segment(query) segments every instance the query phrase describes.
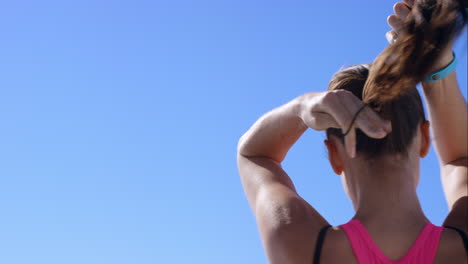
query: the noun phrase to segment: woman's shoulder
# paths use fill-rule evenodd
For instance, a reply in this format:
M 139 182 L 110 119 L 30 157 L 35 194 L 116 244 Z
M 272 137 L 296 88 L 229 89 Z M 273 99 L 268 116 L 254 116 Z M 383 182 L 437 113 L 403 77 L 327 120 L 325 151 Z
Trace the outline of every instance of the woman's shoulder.
M 356 260 L 350 243 L 342 227 L 337 226 L 331 228 L 327 231 L 326 238 L 323 245 L 322 251 L 321 262 L 319 262 L 323 264 L 332 263 L 341 263 L 358 264 L 357 260 Z
M 458 263 L 463 264 L 467 264 L 468 260 L 467 253 L 464 247 L 463 241 L 461 237 L 455 230 L 444 228 L 442 232 L 434 264 L 452 263 L 456 264 Z

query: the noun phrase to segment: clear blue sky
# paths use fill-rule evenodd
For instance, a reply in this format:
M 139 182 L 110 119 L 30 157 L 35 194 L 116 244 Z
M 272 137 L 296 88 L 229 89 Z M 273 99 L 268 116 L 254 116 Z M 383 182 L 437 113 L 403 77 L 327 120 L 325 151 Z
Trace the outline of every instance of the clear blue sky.
M 5 1 L 0 3 L 0 263 L 17 264 L 184 264 L 188 263 L 213 264 L 266 263 L 255 222 L 242 190 L 236 166 L 236 147 L 239 137 L 264 113 L 306 92 L 324 90 L 332 74 L 342 66 L 371 61 L 387 45 L 384 35 L 388 28 L 386 18 L 392 11 L 393 1 L 384 0 L 340 1 L 155 0 Z M 353 211 L 339 181 L 327 164 L 323 133 L 308 131 L 292 149 L 284 165 L 302 195 L 334 225 L 342 224 L 352 217 Z M 424 210 L 434 223 L 441 225 L 447 210 L 439 179 L 436 157 L 433 151 L 422 162 L 422 180 L 419 191 Z M 467 88 L 466 33 L 455 49 L 460 59 L 458 70 L 461 87 Z

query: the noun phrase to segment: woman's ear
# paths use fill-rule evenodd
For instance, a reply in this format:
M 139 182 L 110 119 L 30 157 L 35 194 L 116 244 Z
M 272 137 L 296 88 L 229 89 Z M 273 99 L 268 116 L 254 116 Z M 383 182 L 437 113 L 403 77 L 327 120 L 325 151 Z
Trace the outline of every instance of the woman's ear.
M 429 153 L 430 147 L 430 125 L 429 121 L 425 121 L 420 125 L 421 137 L 421 141 L 420 156 L 421 158 L 425 157 Z
M 332 167 L 332 168 L 337 175 L 341 175 L 343 171 L 343 162 L 338 152 L 337 146 L 335 145 L 336 143 L 331 140 L 326 139 L 324 142 L 328 150 L 328 155 L 330 163 Z

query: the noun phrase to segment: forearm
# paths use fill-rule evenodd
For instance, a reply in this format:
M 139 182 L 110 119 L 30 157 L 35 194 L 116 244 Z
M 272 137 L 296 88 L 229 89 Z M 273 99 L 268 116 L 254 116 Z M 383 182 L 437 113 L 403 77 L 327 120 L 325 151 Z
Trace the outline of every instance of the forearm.
M 429 112 L 429 119 L 431 123 L 434 144 L 440 161 L 442 165 L 467 157 L 468 140 L 467 137 L 468 132 L 467 107 L 466 101 L 460 91 L 457 81 L 455 71 L 452 74 L 436 82 L 423 82 L 423 89 L 427 103 Z
M 283 161 L 288 151 L 299 138 L 306 131 L 307 127 L 300 117 L 301 101 L 297 98 L 288 103 L 270 111 L 261 117 L 241 138 L 239 142 L 238 149 L 238 154 L 248 157 L 267 157 L 279 162 Z

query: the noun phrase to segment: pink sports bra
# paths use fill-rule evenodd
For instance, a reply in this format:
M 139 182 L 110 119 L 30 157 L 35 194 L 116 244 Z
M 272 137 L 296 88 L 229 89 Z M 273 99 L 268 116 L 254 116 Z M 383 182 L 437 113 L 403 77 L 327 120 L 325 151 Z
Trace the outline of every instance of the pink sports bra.
M 363 264 L 367 263 L 371 264 L 420 264 L 418 263 L 424 264 L 433 263 L 437 250 L 443 227 L 436 226 L 431 223 L 427 223 L 413 245 L 404 257 L 397 261 L 393 261 L 386 257 L 374 242 L 364 226 L 359 220 L 353 220 L 341 226 L 345 232 L 351 244 L 352 248 L 358 262 Z
M 443 227 L 436 226 L 428 222 L 421 232 L 413 245 L 404 257 L 397 261 L 393 261 L 386 257 L 374 242 L 364 226 L 359 220 L 355 219 L 339 226 L 344 230 L 347 237 L 351 244 L 355 256 L 359 264 L 424 264 L 433 263 L 438 247 Z M 321 250 L 327 229 L 331 227 L 330 225 L 323 227 L 318 236 L 314 260 L 314 264 L 319 264 L 320 260 Z M 453 229 L 459 233 L 463 240 L 465 248 L 468 250 L 468 241 L 466 234 L 462 231 L 456 228 L 447 226 L 446 228 Z

